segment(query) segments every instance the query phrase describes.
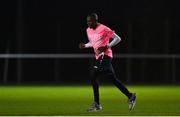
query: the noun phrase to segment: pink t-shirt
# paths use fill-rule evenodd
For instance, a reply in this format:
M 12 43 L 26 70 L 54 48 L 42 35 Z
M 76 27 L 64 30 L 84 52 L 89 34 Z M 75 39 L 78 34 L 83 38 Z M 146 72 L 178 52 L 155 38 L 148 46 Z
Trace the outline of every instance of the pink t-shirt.
M 98 54 L 95 50 L 96 50 L 100 47 L 108 45 L 109 43 L 110 38 L 113 36 L 114 32 L 115 31 L 113 31 L 108 27 L 102 24 L 97 24 L 99 25 L 95 28 L 97 29 L 93 29 L 88 27 L 87 30 L 87 34 L 89 41 L 93 47 L 94 48 L 95 54 L 96 59 L 97 59 L 103 54 Z M 110 57 L 113 57 L 111 48 L 109 48 L 103 53 L 106 55 Z

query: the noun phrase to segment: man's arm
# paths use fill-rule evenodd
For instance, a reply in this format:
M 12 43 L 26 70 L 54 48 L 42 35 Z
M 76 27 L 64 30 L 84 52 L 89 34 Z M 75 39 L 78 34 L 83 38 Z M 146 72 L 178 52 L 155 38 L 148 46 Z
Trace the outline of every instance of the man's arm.
M 114 39 L 110 42 L 111 43 L 103 47 L 98 48 L 99 53 L 101 53 L 105 51 L 105 50 L 114 46 L 118 44 L 121 40 L 121 39 L 115 32 L 112 37 Z
M 80 43 L 79 46 L 80 49 L 89 48 L 93 47 L 91 46 L 93 45 L 89 42 L 85 44 L 84 43 Z
M 93 45 L 89 42 L 85 44 L 85 48 L 91 48 L 92 46 Z
M 112 37 L 114 39 L 110 42 L 111 43 L 106 46 L 109 48 L 110 48 L 118 44 L 121 40 L 121 39 L 115 32 Z

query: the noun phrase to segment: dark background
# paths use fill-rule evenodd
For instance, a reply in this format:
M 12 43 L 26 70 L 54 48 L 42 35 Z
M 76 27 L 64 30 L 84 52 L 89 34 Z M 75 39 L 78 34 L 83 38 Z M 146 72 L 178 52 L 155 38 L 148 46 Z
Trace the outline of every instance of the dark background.
M 86 16 L 95 11 L 99 16 L 100 22 L 108 26 L 116 32 L 122 39 L 122 43 L 113 48 L 114 54 L 157 54 L 178 55 L 180 50 L 179 45 L 179 39 L 180 13 L 179 0 L 93 0 L 89 1 L 85 0 L 23 0 L 6 0 L 1 2 L 1 20 L 0 51 L 1 54 L 8 53 L 28 53 L 45 54 L 52 53 L 56 54 L 63 53 L 93 53 L 92 49 L 80 50 L 78 48 L 79 42 L 87 42 L 86 31 Z M 85 58 L 79 59 L 7 59 L 0 58 L 0 84 L 36 83 L 47 83 L 51 84 L 58 83 L 88 83 L 89 81 L 90 68 L 92 65 L 92 58 L 86 59 Z M 150 83 L 173 84 L 180 83 L 178 69 L 179 71 L 179 58 L 174 57 L 175 58 L 118 58 L 114 58 L 113 64 L 116 71 L 117 75 L 122 82 L 130 84 L 146 84 Z

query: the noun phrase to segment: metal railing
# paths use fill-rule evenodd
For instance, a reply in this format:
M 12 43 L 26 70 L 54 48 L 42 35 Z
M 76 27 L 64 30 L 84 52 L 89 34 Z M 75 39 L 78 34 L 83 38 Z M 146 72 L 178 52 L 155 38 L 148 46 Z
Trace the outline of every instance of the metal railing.
M 0 54 L 0 59 L 3 60 L 4 60 L 4 64 L 3 83 L 5 84 L 7 83 L 7 79 L 8 69 L 9 60 L 14 59 L 16 60 L 17 58 L 17 81 L 19 85 L 21 82 L 21 61 L 25 59 L 73 59 L 90 58 L 94 58 L 94 54 L 78 54 L 70 53 L 68 54 Z M 174 54 L 114 54 L 114 58 L 117 59 L 127 59 L 127 63 L 126 65 L 127 71 L 126 69 L 127 75 L 127 82 L 130 82 L 131 78 L 131 71 L 132 71 L 131 67 L 132 59 L 167 59 L 171 61 L 171 65 L 168 65 L 172 71 L 171 78 L 172 76 L 172 82 L 175 83 L 176 81 L 176 59 L 179 59 L 180 57 L 180 55 Z

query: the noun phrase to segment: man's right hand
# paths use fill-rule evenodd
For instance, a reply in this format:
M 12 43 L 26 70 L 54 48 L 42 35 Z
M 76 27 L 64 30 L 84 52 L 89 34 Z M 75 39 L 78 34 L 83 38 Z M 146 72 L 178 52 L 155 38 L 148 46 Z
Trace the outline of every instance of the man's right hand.
M 80 43 L 79 46 L 80 50 L 81 49 L 85 48 L 85 44 L 84 43 Z

